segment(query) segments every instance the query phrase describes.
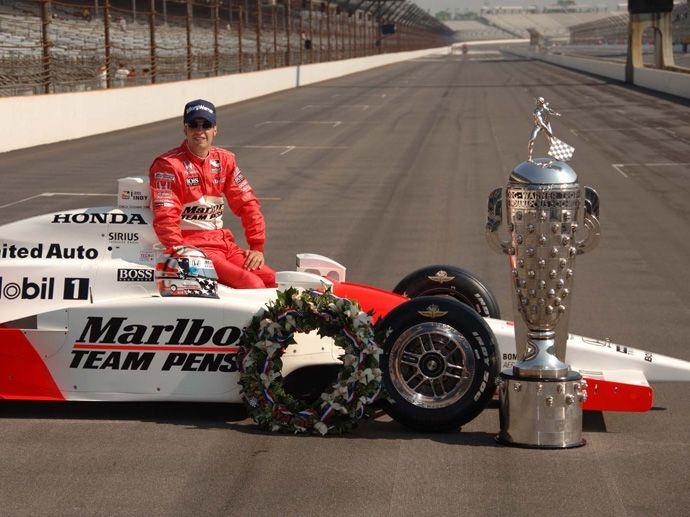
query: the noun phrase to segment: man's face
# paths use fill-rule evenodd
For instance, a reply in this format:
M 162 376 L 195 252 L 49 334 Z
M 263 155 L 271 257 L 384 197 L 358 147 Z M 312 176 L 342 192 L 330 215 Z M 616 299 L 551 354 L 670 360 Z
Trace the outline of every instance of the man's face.
M 184 125 L 184 132 L 189 149 L 196 155 L 204 157 L 206 156 L 212 144 L 214 138 L 217 133 L 217 126 L 211 125 L 211 123 L 202 118 L 196 118 Z

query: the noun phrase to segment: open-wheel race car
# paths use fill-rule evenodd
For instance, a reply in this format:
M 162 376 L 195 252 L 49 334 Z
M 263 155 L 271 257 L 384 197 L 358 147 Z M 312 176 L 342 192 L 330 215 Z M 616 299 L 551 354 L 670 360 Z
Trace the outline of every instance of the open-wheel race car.
M 297 254 L 297 270 L 277 272 L 278 289 L 240 290 L 218 285 L 215 296 L 199 296 L 183 276 L 169 275 L 171 267 L 160 267 L 164 252 L 152 229 L 152 212 L 145 206 L 123 206 L 132 192 L 121 190 L 119 206 L 78 209 L 38 216 L 0 226 L 0 398 L 19 400 L 90 401 L 183 401 L 241 403 L 237 344 L 252 318 L 283 289 L 329 290 L 336 296 L 356 301 L 364 311 L 371 311 L 383 351 L 380 362 L 386 397 L 382 398 L 383 407 L 394 419 L 414 429 L 433 431 L 455 429 L 477 416 L 494 397 L 498 374 L 518 360 L 512 322 L 501 320 L 498 305 L 490 290 L 474 275 L 456 266 L 432 265 L 409 274 L 391 291 L 345 281 L 346 268 L 335 261 L 316 254 Z M 651 408 L 653 397 L 649 381 L 690 381 L 690 363 L 602 340 L 570 335 L 567 347 L 567 362 L 589 382 L 584 410 L 643 411 Z M 317 391 L 340 369 L 342 350 L 331 341 L 305 334 L 282 356 L 282 375 L 285 388 L 299 394 Z

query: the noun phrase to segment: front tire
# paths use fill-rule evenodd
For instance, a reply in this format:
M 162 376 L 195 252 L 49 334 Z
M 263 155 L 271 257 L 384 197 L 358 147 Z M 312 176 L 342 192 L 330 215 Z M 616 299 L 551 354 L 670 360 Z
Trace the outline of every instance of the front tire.
M 495 391 L 498 372 L 498 349 L 493 333 L 483 319 L 468 306 L 451 297 L 417 297 L 395 308 L 378 324 L 379 342 L 384 351 L 380 359 L 384 388 L 389 400 L 382 400 L 383 409 L 395 420 L 412 429 L 423 431 L 444 431 L 455 430 L 476 417 L 488 405 Z
M 437 295 L 449 296 L 471 307 L 482 316 L 500 319 L 500 311 L 498 302 L 491 291 L 478 277 L 466 270 L 453 265 L 432 265 L 413 271 L 400 281 L 392 291 L 412 298 Z

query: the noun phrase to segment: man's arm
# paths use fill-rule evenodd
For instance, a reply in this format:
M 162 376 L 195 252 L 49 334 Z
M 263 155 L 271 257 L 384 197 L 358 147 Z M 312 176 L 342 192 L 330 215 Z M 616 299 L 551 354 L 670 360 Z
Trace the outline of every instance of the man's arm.
M 224 194 L 233 213 L 240 218 L 244 230 L 245 238 L 250 250 L 258 251 L 263 253 L 265 241 L 265 221 L 261 211 L 260 204 L 254 193 L 252 188 L 235 163 L 225 183 Z
M 554 116 L 559 117 L 561 116 L 561 114 L 555 111 L 547 104 L 544 107 L 548 113 Z

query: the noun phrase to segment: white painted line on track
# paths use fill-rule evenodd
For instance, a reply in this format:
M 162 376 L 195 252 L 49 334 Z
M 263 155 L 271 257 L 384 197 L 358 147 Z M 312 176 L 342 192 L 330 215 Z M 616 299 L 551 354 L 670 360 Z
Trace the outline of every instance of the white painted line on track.
M 39 198 L 43 197 L 66 196 L 81 196 L 85 197 L 92 196 L 100 196 L 117 197 L 117 194 L 110 194 L 88 193 L 74 193 L 52 192 L 46 192 L 32 196 L 13 202 L 2 205 L 0 205 L 0 209 L 5 208 L 33 200 Z
M 621 175 L 627 178 L 629 177 L 623 170 L 624 167 L 641 167 L 639 166 L 648 167 L 656 167 L 679 166 L 689 166 L 690 163 L 682 162 L 652 162 L 648 163 L 624 163 L 612 164 L 612 167 L 618 171 Z
M 364 98 L 364 97 L 385 98 L 387 95 L 387 93 L 365 93 L 361 94 L 358 94 L 358 97 Z M 336 98 L 344 95 L 346 94 L 339 93 L 335 93 L 330 96 Z
M 296 149 L 347 149 L 347 146 L 313 146 L 291 145 L 244 145 L 240 146 L 218 146 L 221 147 L 236 149 L 238 148 L 253 149 L 284 149 L 279 155 L 284 155 Z
M 283 155 L 288 153 L 297 147 L 293 145 L 246 145 L 244 146 L 231 146 L 235 148 L 260 149 L 284 149 L 279 155 Z
M 301 108 L 302 110 L 316 108 L 331 108 L 335 107 L 340 108 L 353 108 L 365 110 L 368 110 L 370 106 L 367 104 L 340 105 L 335 105 L 319 104 L 317 105 L 306 105 Z
M 608 128 L 581 128 L 580 131 L 585 132 L 601 132 L 624 131 L 637 130 L 644 129 L 640 126 L 634 126 L 630 127 Z
M 584 133 L 587 132 L 606 132 L 619 131 L 621 132 L 634 130 L 638 131 L 642 129 L 643 130 L 650 130 L 667 132 L 674 136 L 676 135 L 672 128 L 662 127 L 651 127 L 639 125 L 639 126 L 624 127 L 608 128 L 580 128 L 579 131 Z
M 330 125 L 334 127 L 337 127 L 342 124 L 342 121 L 266 121 L 258 123 L 254 126 L 257 127 L 264 125 L 277 124 L 307 124 L 326 125 Z
M 574 135 L 579 137 L 582 138 L 585 142 L 589 142 L 589 140 L 586 135 L 587 134 L 580 134 L 577 129 L 570 129 L 569 131 Z
M 612 167 L 618 171 L 623 177 L 628 178 L 628 175 L 621 169 L 627 164 L 612 164 Z

